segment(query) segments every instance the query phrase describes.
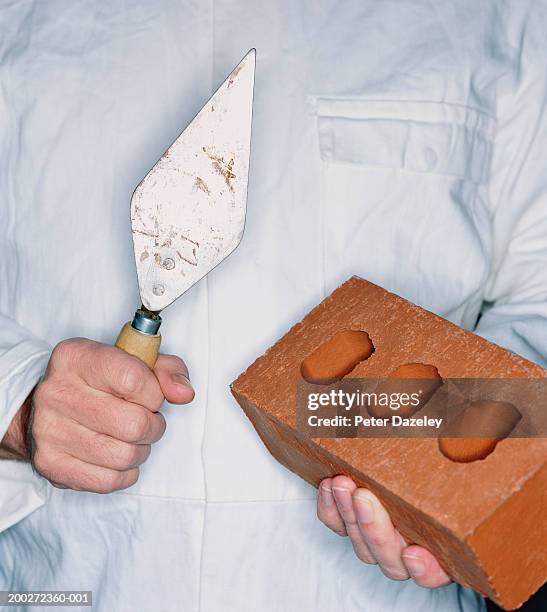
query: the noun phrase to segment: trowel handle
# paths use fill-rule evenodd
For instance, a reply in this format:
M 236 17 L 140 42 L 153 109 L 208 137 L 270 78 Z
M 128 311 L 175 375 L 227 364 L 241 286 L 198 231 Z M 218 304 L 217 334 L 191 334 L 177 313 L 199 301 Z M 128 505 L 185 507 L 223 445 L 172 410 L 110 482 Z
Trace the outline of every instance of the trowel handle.
M 161 321 L 159 315 L 138 309 L 132 322 L 127 322 L 122 328 L 116 340 L 115 346 L 136 357 L 142 361 L 151 368 L 153 368 L 157 359 L 161 342 L 161 335 L 158 331 Z

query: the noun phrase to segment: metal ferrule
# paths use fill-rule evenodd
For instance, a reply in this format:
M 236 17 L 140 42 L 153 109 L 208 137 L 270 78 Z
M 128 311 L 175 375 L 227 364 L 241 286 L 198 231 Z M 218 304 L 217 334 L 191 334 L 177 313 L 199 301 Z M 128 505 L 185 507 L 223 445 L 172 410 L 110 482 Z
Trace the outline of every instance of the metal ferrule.
M 162 320 L 159 315 L 145 312 L 139 309 L 135 314 L 131 326 L 138 331 L 147 335 L 156 335 L 160 327 Z

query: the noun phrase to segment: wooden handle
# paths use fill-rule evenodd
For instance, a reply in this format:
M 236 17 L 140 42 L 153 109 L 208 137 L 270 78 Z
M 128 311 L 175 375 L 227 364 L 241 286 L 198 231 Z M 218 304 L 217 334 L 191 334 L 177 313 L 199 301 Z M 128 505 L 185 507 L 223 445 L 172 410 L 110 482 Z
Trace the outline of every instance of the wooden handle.
M 161 342 L 161 334 L 158 333 L 154 335 L 145 334 L 133 328 L 128 321 L 122 328 L 116 341 L 115 346 L 125 351 L 125 352 L 138 358 L 151 368 L 155 365 L 159 351 Z

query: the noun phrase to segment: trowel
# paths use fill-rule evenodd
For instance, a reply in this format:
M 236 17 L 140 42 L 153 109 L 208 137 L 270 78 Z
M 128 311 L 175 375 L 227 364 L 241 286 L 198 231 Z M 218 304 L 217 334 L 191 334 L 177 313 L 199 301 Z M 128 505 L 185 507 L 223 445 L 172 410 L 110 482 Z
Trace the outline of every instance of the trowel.
M 138 281 L 142 304 L 131 321 L 124 325 L 116 341 L 116 346 L 140 359 L 152 368 L 156 361 L 161 341 L 159 330 L 162 321 L 160 312 L 189 289 L 229 255 L 241 241 L 245 220 L 250 148 L 255 62 L 255 50 L 251 49 L 233 70 L 186 128 L 161 157 L 136 188 L 131 199 L 131 224 Z

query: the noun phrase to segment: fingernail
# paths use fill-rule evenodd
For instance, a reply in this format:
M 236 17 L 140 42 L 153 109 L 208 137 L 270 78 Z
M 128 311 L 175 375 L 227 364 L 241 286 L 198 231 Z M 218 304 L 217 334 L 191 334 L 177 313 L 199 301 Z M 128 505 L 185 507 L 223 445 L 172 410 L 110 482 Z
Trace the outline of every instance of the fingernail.
M 342 511 L 348 511 L 352 510 L 352 504 L 351 495 L 348 489 L 341 487 L 331 487 L 334 494 L 335 501 Z
M 375 512 L 373 504 L 371 500 L 366 493 L 361 491 L 357 491 L 354 495 L 353 498 L 355 502 L 355 508 L 358 522 L 362 524 L 368 524 L 374 521 Z
M 423 560 L 419 557 L 412 555 L 407 554 L 403 554 L 402 557 L 409 572 L 412 576 L 418 578 L 423 576 L 426 572 L 425 564 Z
M 324 485 L 320 485 L 320 497 L 321 501 L 325 506 L 330 507 L 334 505 L 335 501 L 331 489 Z
M 188 386 L 192 387 L 191 383 L 188 377 L 181 373 L 178 372 L 171 375 L 171 379 L 174 384 L 181 385 L 188 387 Z

